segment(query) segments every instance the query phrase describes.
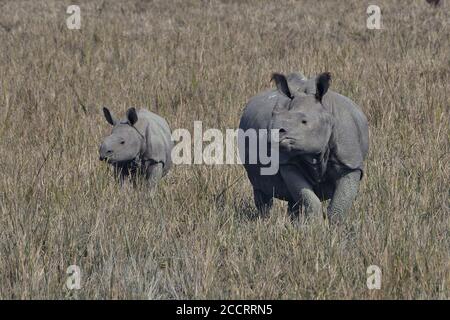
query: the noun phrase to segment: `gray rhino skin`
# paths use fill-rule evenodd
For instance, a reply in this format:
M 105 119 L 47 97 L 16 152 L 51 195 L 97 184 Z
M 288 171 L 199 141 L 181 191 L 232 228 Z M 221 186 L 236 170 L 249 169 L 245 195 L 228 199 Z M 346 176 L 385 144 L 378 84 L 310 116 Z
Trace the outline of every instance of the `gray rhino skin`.
M 116 119 L 107 108 L 103 108 L 104 115 L 108 123 L 113 126 L 111 134 L 104 139 L 100 146 L 99 151 L 101 161 L 106 161 L 114 167 L 116 174 L 122 183 L 125 177 L 130 176 L 135 180 L 137 174 L 143 175 L 149 183 L 151 188 L 155 187 L 160 179 L 168 172 L 172 165 L 171 154 L 173 143 L 169 126 L 165 119 L 156 114 L 144 109 L 138 111 L 134 108 L 127 109 L 126 118 L 120 120 Z
M 260 213 L 266 213 L 273 203 L 273 197 L 288 201 L 288 211 L 293 215 L 297 215 L 302 205 L 307 215 L 321 212 L 321 201 L 332 199 L 328 209 L 328 218 L 333 222 L 338 221 L 343 214 L 349 210 L 356 196 L 363 173 L 363 162 L 367 154 L 369 145 L 367 119 L 357 105 L 349 99 L 335 92 L 328 90 L 331 78 L 328 72 L 308 80 L 297 72 L 286 77 L 277 73 L 273 75 L 277 88 L 263 92 L 250 99 L 241 117 L 240 129 L 279 129 L 280 166 L 277 175 L 260 175 L 261 164 L 248 164 L 243 160 L 248 177 L 253 187 L 255 204 Z M 270 139 L 267 139 L 268 146 L 270 150 Z M 248 143 L 245 150 L 248 155 Z

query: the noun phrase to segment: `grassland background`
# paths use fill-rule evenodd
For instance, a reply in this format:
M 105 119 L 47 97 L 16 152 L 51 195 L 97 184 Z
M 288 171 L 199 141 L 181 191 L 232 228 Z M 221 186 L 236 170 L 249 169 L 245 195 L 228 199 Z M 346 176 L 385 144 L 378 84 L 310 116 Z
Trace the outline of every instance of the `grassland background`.
M 435 9 L 423 1 L 165 1 L 77 1 L 81 9 L 81 31 L 66 29 L 66 9 L 73 1 L 2 1 L 0 10 L 0 298 L 96 298 L 103 299 L 216 298 L 323 299 L 450 298 L 450 176 L 449 161 L 450 89 L 449 2 Z M 329 228 L 320 216 L 292 224 L 286 214 L 286 205 L 278 200 L 268 219 L 255 218 L 252 191 L 241 166 L 176 166 L 163 181 L 153 199 L 145 188 L 118 187 L 106 166 L 98 161 L 98 143 L 110 130 L 101 113 L 102 105 L 122 114 L 129 106 L 145 107 L 165 117 L 173 128 L 192 128 L 194 120 L 203 120 L 203 128 L 236 128 L 245 102 L 253 95 L 271 86 L 269 79 L 273 71 L 285 72 L 300 71 L 309 76 L 328 70 L 333 74 L 332 88 L 357 102 L 369 119 L 371 148 L 358 198 L 341 226 Z M 376 4 L 382 8 L 382 30 L 366 29 L 367 5 Z M 68 290 L 65 286 L 67 266 L 81 266 L 81 290 Z M 367 266 L 378 265 L 382 271 L 381 290 L 367 290 Z

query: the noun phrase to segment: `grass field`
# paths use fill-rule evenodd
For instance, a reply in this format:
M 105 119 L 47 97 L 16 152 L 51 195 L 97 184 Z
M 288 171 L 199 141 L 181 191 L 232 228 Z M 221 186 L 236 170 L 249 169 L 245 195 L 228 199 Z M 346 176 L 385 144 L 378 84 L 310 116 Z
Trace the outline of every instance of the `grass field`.
M 450 299 L 450 29 L 450 1 L 435 8 L 423 1 L 232 1 L 159 0 L 155 1 L 76 1 L 81 9 L 81 30 L 68 30 L 66 8 L 72 1 L 2 1 L 0 10 L 0 298 L 29 299 L 115 299 L 232 298 L 261 299 Z M 370 124 L 370 149 L 365 174 L 356 203 L 342 225 L 329 227 L 320 216 L 292 223 L 286 213 L 286 204 L 278 200 L 267 219 L 256 218 L 251 188 L 242 165 L 177 165 L 161 183 L 153 198 L 146 188 L 118 187 L 108 167 L 98 160 L 98 144 L 111 131 L 100 110 L 104 105 L 120 115 L 130 106 L 145 107 L 165 117 L 172 128 L 193 128 L 193 121 L 201 120 L 205 128 L 236 128 L 245 103 L 251 96 L 271 86 L 271 72 L 286 72 L 299 71 L 310 76 L 329 70 L 333 77 L 332 89 L 351 98 L 361 106 Z M 378 4 L 382 11 L 382 30 L 366 29 L 367 5 Z M 373 264 L 382 268 L 381 290 L 368 290 L 366 269 Z M 68 266 L 79 265 L 81 272 L 81 290 L 70 290 L 65 286 Z

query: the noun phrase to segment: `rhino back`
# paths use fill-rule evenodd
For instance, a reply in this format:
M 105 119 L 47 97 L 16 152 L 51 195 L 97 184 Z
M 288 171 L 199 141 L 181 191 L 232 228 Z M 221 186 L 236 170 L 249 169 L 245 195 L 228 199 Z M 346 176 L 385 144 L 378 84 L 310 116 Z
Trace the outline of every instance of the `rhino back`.
M 139 131 L 144 132 L 147 141 L 146 150 L 144 154 L 145 159 L 164 163 L 164 173 L 166 173 L 170 168 L 172 164 L 171 157 L 171 153 L 173 146 L 173 142 L 171 138 L 171 130 L 166 120 L 158 115 L 145 109 L 140 109 L 138 113 L 138 123 L 134 126 L 138 127 Z
M 242 116 L 240 122 L 239 128 L 244 130 L 253 129 L 268 129 L 272 114 L 273 109 L 277 103 L 281 103 L 285 102 L 289 99 L 283 95 L 276 89 L 272 89 L 263 92 L 251 98 L 247 104 L 245 108 Z

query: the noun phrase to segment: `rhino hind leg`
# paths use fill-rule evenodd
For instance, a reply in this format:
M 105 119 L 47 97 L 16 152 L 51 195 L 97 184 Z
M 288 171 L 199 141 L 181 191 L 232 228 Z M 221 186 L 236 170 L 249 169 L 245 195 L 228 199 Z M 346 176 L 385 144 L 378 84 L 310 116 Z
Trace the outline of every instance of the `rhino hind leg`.
M 336 187 L 327 212 L 328 217 L 331 222 L 336 222 L 343 217 L 343 215 L 349 211 L 358 192 L 359 188 L 361 172 L 359 170 L 355 170 L 348 173 L 341 177 L 336 183 Z
M 255 205 L 260 215 L 263 216 L 267 215 L 273 205 L 273 197 L 271 196 L 266 195 L 265 193 L 258 189 L 255 188 L 253 189 L 254 193 L 254 197 Z

